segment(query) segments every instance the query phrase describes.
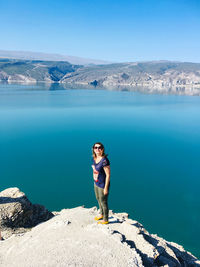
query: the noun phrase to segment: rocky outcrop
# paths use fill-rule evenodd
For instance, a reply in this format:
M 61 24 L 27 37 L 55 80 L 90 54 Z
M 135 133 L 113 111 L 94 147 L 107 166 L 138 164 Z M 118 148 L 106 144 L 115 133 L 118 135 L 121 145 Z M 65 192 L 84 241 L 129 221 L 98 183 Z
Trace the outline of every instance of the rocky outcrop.
M 18 82 L 21 83 L 35 83 L 37 82 L 36 79 L 33 78 L 25 75 L 19 74 L 16 74 L 12 75 L 8 75 L 7 81 L 10 83 Z
M 59 266 L 84 266 L 91 267 L 96 266 L 137 267 L 150 266 L 154 267 L 159 266 L 167 266 L 171 267 L 182 266 L 200 266 L 200 261 L 190 253 L 185 251 L 183 247 L 173 242 L 169 242 L 154 234 L 150 234 L 139 222 L 128 218 L 128 214 L 124 213 L 115 213 L 110 210 L 109 215 L 109 225 L 99 225 L 94 219 L 98 212 L 96 207 L 90 208 L 81 207 L 69 209 L 65 209 L 60 212 L 54 212 L 54 216 L 49 220 L 34 227 L 29 232 L 12 235 L 11 237 L 0 242 L 0 266 L 5 267 L 9 267 L 14 266 L 18 267 Z M 3 197 L 10 191 L 11 199 L 3 199 L 9 203 L 15 203 L 21 199 L 25 199 L 21 202 L 23 206 L 27 199 L 23 193 L 15 189 L 4 190 Z M 9 223 L 6 227 L 16 226 L 17 216 L 19 219 L 17 225 L 21 225 L 19 221 L 21 217 L 18 207 L 15 213 L 13 207 L 9 212 L 5 212 L 6 206 L 3 212 L 7 214 L 6 218 L 10 222 L 10 218 L 8 214 L 14 214 L 10 217 L 14 218 L 15 223 Z M 41 220 L 41 216 L 36 215 L 34 223 L 31 223 L 29 219 L 24 221 L 23 225 L 34 225 L 38 219 L 39 223 Z M 30 214 L 34 213 L 30 204 Z M 27 208 L 25 213 L 29 214 Z M 30 215 L 24 216 L 30 218 Z
M 0 71 L 0 81 L 8 81 L 8 76 L 6 72 L 2 71 Z
M 47 210 L 44 206 L 36 204 L 32 204 L 28 199 L 23 192 L 22 192 L 17 188 L 10 188 L 0 192 L 0 228 L 2 232 L 4 239 L 10 236 L 14 233 L 20 233 L 25 232 L 31 229 L 32 227 L 53 217 L 53 214 Z

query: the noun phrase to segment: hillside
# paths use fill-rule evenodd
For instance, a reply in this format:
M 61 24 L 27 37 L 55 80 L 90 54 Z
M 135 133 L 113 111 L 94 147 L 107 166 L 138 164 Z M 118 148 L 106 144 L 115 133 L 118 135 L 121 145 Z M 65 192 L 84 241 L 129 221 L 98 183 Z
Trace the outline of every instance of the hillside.
M 6 82 L 36 82 L 40 81 L 49 82 L 58 82 L 64 85 L 76 85 L 94 88 L 94 87 L 118 90 L 129 90 L 140 91 L 150 93 L 170 93 L 192 95 L 200 95 L 200 63 L 180 62 L 161 61 L 143 62 L 117 63 L 113 64 L 88 66 L 78 65 L 74 65 L 64 61 L 52 61 L 30 60 L 2 59 L 0 61 L 0 80 Z
M 73 73 L 68 73 L 59 81 L 65 83 L 90 84 L 97 86 L 101 86 L 109 88 L 115 88 L 131 90 L 137 90 L 147 92 L 164 92 L 171 93 L 169 92 L 188 94 L 200 94 L 200 63 L 186 63 L 162 61 L 154 62 L 122 63 L 80 68 Z
M 35 82 L 39 81 L 52 82 L 57 82 L 61 80 L 67 73 L 76 71 L 80 66 L 73 65 L 68 62 L 60 61 L 50 61 L 32 60 L 28 60 L 6 59 L 0 59 L 0 80 L 10 82 Z

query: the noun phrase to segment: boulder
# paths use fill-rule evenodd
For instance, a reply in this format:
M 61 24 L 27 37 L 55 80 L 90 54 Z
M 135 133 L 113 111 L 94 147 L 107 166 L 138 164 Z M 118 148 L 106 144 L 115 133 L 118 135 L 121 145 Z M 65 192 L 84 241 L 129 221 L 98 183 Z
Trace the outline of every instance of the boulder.
M 32 227 L 53 217 L 53 214 L 44 207 L 44 206 L 36 204 L 32 204 L 28 199 L 25 194 L 15 187 L 16 188 L 9 188 L 1 192 L 0 193 L 0 227 L 4 237 L 5 238 L 9 237 L 13 233 L 19 233 L 27 231 L 31 229 Z

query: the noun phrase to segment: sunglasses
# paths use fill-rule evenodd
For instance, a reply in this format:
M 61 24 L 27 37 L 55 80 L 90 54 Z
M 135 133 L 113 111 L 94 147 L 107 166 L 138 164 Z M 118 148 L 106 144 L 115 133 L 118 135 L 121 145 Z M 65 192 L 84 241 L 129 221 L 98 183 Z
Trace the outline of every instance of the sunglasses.
M 102 146 L 97 146 L 99 147 L 95 146 L 94 149 L 102 150 Z

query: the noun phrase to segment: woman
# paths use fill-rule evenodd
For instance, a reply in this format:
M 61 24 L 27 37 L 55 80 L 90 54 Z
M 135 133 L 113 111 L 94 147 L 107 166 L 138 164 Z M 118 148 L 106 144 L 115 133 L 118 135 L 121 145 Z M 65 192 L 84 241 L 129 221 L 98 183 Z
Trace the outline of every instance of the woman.
M 109 209 L 108 208 L 108 198 L 110 183 L 110 163 L 104 151 L 104 147 L 102 143 L 98 142 L 93 145 L 92 150 L 93 157 L 92 162 L 93 173 L 94 183 L 94 187 L 96 198 L 98 202 L 100 211 L 100 215 L 96 217 L 95 218 L 96 221 L 99 221 L 98 223 L 104 224 L 108 224 L 109 223 L 108 218 Z M 98 220 L 104 219 L 101 221 Z

